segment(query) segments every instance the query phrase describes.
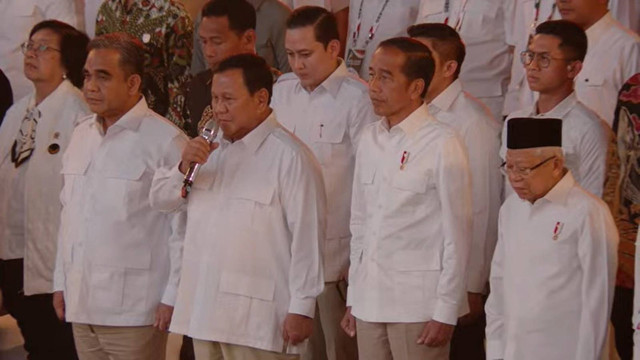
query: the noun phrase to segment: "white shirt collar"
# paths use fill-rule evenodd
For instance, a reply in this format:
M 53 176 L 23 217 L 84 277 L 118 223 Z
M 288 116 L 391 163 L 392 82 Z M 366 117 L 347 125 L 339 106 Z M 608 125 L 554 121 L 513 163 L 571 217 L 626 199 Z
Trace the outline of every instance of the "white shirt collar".
M 588 39 L 588 44 L 590 48 L 599 42 L 602 37 L 607 30 L 612 26 L 615 21 L 609 11 L 604 16 L 591 26 L 585 31 Z
M 328 92 L 335 98 L 337 97 L 341 86 L 344 79 L 349 76 L 349 72 L 344 61 L 341 59 L 339 59 L 339 64 L 337 68 L 315 89 L 311 93 L 317 91 L 321 88 L 324 89 Z M 308 91 L 303 88 L 298 80 L 298 91 Z
M 433 119 L 428 110 L 426 104 L 423 104 L 415 110 L 408 116 L 393 128 L 397 128 L 403 132 L 406 136 L 410 138 L 414 137 L 420 128 L 430 120 Z M 389 132 L 390 131 L 388 119 L 385 116 L 379 123 L 385 131 Z
M 460 80 L 456 79 L 443 91 L 437 96 L 433 99 L 429 105 L 429 109 L 433 113 L 437 112 L 433 110 L 442 111 L 448 111 L 451 107 L 453 103 L 462 92 L 462 84 Z
M 241 144 L 245 146 L 253 153 L 257 151 L 260 146 L 268 136 L 278 125 L 277 121 L 275 117 L 275 113 L 273 110 L 270 115 L 261 123 L 257 127 L 252 130 L 241 139 L 232 144 Z M 223 138 L 223 142 L 228 143 L 230 142 Z
M 560 205 L 566 205 L 566 200 L 570 191 L 575 185 L 575 180 L 571 172 L 567 170 L 567 172 L 559 182 L 550 190 L 547 193 L 543 198 L 544 199 L 550 202 L 559 204 Z

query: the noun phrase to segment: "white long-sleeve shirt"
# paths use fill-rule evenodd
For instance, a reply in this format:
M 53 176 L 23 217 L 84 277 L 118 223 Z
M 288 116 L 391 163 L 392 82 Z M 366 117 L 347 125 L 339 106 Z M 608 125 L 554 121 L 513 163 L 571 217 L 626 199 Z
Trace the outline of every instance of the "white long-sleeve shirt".
M 220 145 L 201 168 L 187 202 L 187 226 L 184 246 L 182 274 L 170 331 L 189 335 L 198 339 L 222 342 L 279 352 L 283 349 L 282 326 L 288 312 L 313 317 L 315 310 L 315 299 L 324 288 L 320 249 L 325 227 L 325 195 L 319 166 L 308 148 L 278 123 L 273 114 L 241 139 L 231 143 L 219 136 Z M 183 207 L 186 203 L 180 196 L 183 176 L 176 165 L 155 177 L 152 193 L 154 207 L 169 211 Z M 300 353 L 300 348 L 290 345 L 288 353 Z
M 569 171 L 543 198 L 532 204 L 513 194 L 506 201 L 500 210 L 498 242 L 492 265 L 490 278 L 491 292 L 486 305 L 487 321 L 487 359 L 522 360 L 574 360 L 599 359 L 604 348 L 612 302 L 617 263 L 618 234 L 612 217 L 606 204 L 577 185 Z
M 578 98 L 585 104 L 591 108 L 611 126 L 613 121 L 619 91 L 627 80 L 640 71 L 640 36 L 625 28 L 612 17 L 611 13 L 607 13 L 597 22 L 586 30 L 588 41 L 588 50 L 581 70 L 575 81 L 575 88 Z
M 604 184 L 607 172 L 606 166 L 608 145 L 612 134 L 611 130 L 604 121 L 594 112 L 577 99 L 576 93 L 573 92 L 548 113 L 538 114 L 535 105 L 520 111 L 512 113 L 504 124 L 502 135 L 502 143 L 500 155 L 504 161 L 506 153 L 506 144 L 507 122 L 512 118 L 521 117 L 554 118 L 562 119 L 562 147 L 565 158 L 565 165 L 571 172 L 580 186 L 598 197 L 602 197 Z M 505 186 L 505 192 L 508 196 L 513 191 L 508 182 Z
M 64 81 L 39 104 L 35 106 L 35 93 L 23 98 L 9 109 L 0 128 L 0 259 L 13 259 L 24 258 L 24 291 L 26 295 L 51 293 L 54 271 L 61 209 L 60 194 L 63 184 L 63 178 L 60 174 L 63 153 L 66 149 L 74 129 L 90 112 L 84 100 L 81 92 L 68 81 Z M 16 140 L 27 110 L 34 105 L 40 113 L 35 133 L 35 148 L 30 158 L 17 168 L 11 160 L 11 150 Z
M 499 156 L 501 124 L 495 121 L 489 109 L 468 93 L 462 90 L 461 80 L 456 80 L 428 105 L 429 112 L 438 120 L 454 128 L 458 133 L 467 151 L 471 175 L 472 212 L 473 218 L 471 247 L 467 269 L 467 292 L 482 293 L 488 280 L 491 261 L 497 238 L 497 226 L 498 212 L 501 204 L 502 178 L 499 168 L 501 161 Z
M 359 74 L 361 78 L 368 80 L 369 76 L 369 65 L 372 57 L 379 43 L 390 38 L 402 36 L 407 36 L 406 31 L 407 27 L 415 23 L 418 13 L 420 0 L 350 0 L 349 15 L 349 28 L 346 41 L 346 56 L 348 56 L 350 49 L 361 49 L 365 50 L 365 54 Z M 354 46 L 353 36 L 357 31 L 357 25 L 360 18 L 360 30 Z M 367 41 L 371 27 L 375 28 L 374 36 L 371 41 Z M 361 18 L 358 15 L 362 4 L 362 9 Z M 380 16 L 379 22 L 376 27 L 376 19 Z M 386 6 L 383 5 L 387 2 Z
M 116 326 L 141 326 L 153 324 L 155 311 L 160 302 L 173 306 L 179 279 L 181 229 L 179 215 L 161 213 L 151 209 L 149 195 L 153 176 L 157 170 L 178 162 L 183 147 L 187 139 L 180 129 L 148 108 L 145 99 L 141 100 L 104 133 L 101 121 L 95 114 L 76 128 L 63 159 L 64 186 L 61 194 L 62 210 L 54 283 L 54 291 L 64 291 L 67 321 L 97 325 Z
M 525 66 L 521 63 L 520 52 L 527 50 L 529 39 L 535 32 L 535 28 L 532 25 L 536 26 L 548 20 L 560 19 L 560 15 L 555 6 L 555 0 L 540 0 L 539 10 L 537 22 L 534 23 L 536 12 L 535 5 L 537 0 L 515 0 L 515 9 L 513 25 L 513 35 L 514 55 L 512 60 L 510 81 L 505 99 L 504 109 L 503 114 L 507 115 L 511 113 L 528 107 L 534 104 L 536 98 L 533 91 L 530 90 L 526 77 Z
M 442 323 L 456 324 L 457 318 L 467 311 L 466 290 L 466 268 L 471 240 L 471 193 L 467 155 L 454 129 L 437 121 L 429 114 L 426 105 L 422 105 L 400 123 L 389 130 L 387 119 L 369 125 L 362 133 L 357 151 L 351 217 L 351 261 L 347 304 L 352 307 L 352 314 L 359 319 L 370 322 L 421 322 L 433 319 Z
M 298 78 L 293 72 L 280 77 L 273 90 L 272 106 L 279 122 L 300 139 L 310 148 L 321 165 L 327 197 L 327 222 L 326 237 L 322 244 L 324 267 L 324 277 L 326 282 L 337 281 L 341 272 L 349 266 L 349 245 L 351 237 L 349 225 L 355 153 L 360 134 L 364 126 L 379 119 L 373 112 L 366 84 L 348 71 L 345 65 L 342 61 L 338 68 L 321 84 L 310 93 L 302 87 Z
M 20 45 L 29 39 L 29 33 L 34 25 L 44 20 L 53 19 L 65 22 L 72 26 L 76 27 L 80 26 L 76 13 L 74 0 L 0 0 L 0 14 L 3 14 L 0 23 L 0 67 L 10 81 L 14 100 L 20 99 L 33 91 L 33 85 L 25 76 L 23 70 L 23 56 Z
M 502 108 L 510 76 L 512 57 L 510 45 L 514 42 L 511 38 L 515 5 L 513 0 L 421 0 L 420 13 L 415 23 L 439 22 L 443 23 L 448 18 L 447 24 L 458 29 L 466 48 L 466 56 L 461 68 L 460 77 L 465 90 L 485 103 L 491 110 L 495 119 L 502 119 Z M 445 5 L 449 1 L 449 12 L 445 11 Z

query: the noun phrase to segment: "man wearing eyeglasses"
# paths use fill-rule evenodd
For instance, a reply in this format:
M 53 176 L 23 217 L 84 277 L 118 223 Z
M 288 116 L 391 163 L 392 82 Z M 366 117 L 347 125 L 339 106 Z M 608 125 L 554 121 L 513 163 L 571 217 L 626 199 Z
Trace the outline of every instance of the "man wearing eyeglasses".
M 502 145 L 500 154 L 504 161 L 506 152 L 506 130 L 510 118 L 521 117 L 546 118 L 562 118 L 563 148 L 567 168 L 571 171 L 577 183 L 585 189 L 598 197 L 602 196 L 606 171 L 607 146 L 611 131 L 604 121 L 592 110 L 579 101 L 574 90 L 574 80 L 580 72 L 587 48 L 587 38 L 583 30 L 573 23 L 563 20 L 546 21 L 538 26 L 527 50 L 520 54 L 530 88 L 540 94 L 533 106 L 512 113 L 504 124 Z M 505 185 L 505 191 L 508 195 L 512 189 Z
M 487 359 L 522 360 L 534 360 L 600 359 L 604 348 L 608 321 L 611 310 L 617 258 L 618 234 L 611 214 L 606 204 L 583 189 L 565 166 L 563 119 L 541 118 L 511 118 L 507 125 L 507 139 L 506 164 L 502 167 L 515 191 L 505 202 L 500 210 L 498 242 L 492 263 L 490 280 L 491 290 L 486 306 L 487 320 Z

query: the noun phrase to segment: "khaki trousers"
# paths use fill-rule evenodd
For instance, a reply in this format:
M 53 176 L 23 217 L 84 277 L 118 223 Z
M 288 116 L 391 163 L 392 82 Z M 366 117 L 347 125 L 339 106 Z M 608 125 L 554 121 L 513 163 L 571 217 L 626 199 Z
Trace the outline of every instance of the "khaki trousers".
M 125 327 L 103 326 L 73 323 L 73 332 L 78 356 L 80 360 L 165 360 L 166 346 L 168 333 L 159 330 L 151 326 Z
M 300 359 L 300 355 L 284 354 L 244 346 L 212 341 L 200 340 L 194 338 L 193 343 L 194 351 L 196 360 L 296 360 Z
M 357 342 L 355 338 L 350 338 L 341 327 L 340 324 L 346 310 L 346 283 L 342 282 L 326 282 L 323 292 L 317 297 L 316 315 L 314 318 L 314 328 L 309 343 L 308 349 L 302 356 L 302 360 L 358 360 Z
M 356 327 L 358 347 L 359 354 L 361 359 L 372 360 L 448 360 L 450 344 L 442 347 L 435 348 L 417 344 L 416 342 L 426 323 L 379 323 L 367 322 L 356 319 Z

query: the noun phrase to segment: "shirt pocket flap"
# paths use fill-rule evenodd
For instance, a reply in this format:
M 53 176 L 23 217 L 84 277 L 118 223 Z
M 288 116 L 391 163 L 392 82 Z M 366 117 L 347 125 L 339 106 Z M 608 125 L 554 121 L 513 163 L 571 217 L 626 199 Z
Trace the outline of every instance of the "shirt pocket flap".
M 423 193 L 426 191 L 429 184 L 432 183 L 431 178 L 432 178 L 431 174 L 427 174 L 426 176 L 422 174 L 417 174 L 405 171 L 401 171 L 396 174 L 393 180 L 393 187 L 403 190 L 409 191 L 417 193 Z
M 373 166 L 363 166 L 360 170 L 359 179 L 361 184 L 373 184 L 376 172 L 376 168 Z
M 90 159 L 88 156 L 78 155 L 79 156 L 68 157 L 64 160 L 62 165 L 61 174 L 66 175 L 84 175 L 90 163 Z
M 441 270 L 441 261 L 439 251 L 413 250 L 403 250 L 395 253 L 393 260 L 395 270 L 402 271 L 437 271 Z
M 274 187 L 267 184 L 263 184 L 262 186 L 253 184 L 251 185 L 247 184 L 237 186 L 232 196 L 234 198 L 249 200 L 262 204 L 267 205 L 271 204 L 275 190 Z
M 314 131 L 314 141 L 322 143 L 332 143 L 337 144 L 342 142 L 343 140 L 346 129 L 346 122 L 333 122 L 331 123 L 322 123 L 317 126 L 317 131 Z
M 143 163 L 135 162 L 131 162 L 129 163 L 113 164 L 109 164 L 105 167 L 104 171 L 104 175 L 108 178 L 112 178 L 135 181 L 141 178 L 146 168 Z
M 593 73 L 587 74 L 579 81 L 583 84 L 581 85 L 587 86 L 598 87 L 603 85 L 605 81 L 604 76 L 600 73 L 595 72 Z
M 445 0 L 430 0 L 428 1 L 422 1 L 420 12 L 420 16 L 424 17 L 427 16 L 445 12 L 444 11 Z
M 33 16 L 35 8 L 34 0 L 13 0 L 13 7 L 11 13 L 15 16 Z
M 272 279 L 259 278 L 236 273 L 224 272 L 221 277 L 219 287 L 220 292 L 230 293 L 248 297 L 261 299 L 267 301 L 273 301 L 275 292 L 275 281 Z

